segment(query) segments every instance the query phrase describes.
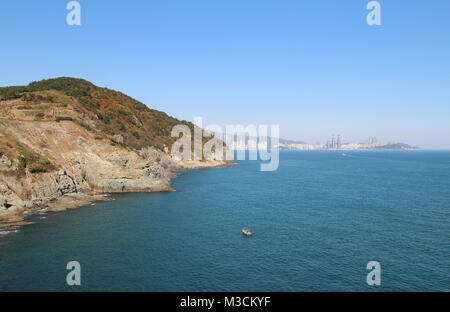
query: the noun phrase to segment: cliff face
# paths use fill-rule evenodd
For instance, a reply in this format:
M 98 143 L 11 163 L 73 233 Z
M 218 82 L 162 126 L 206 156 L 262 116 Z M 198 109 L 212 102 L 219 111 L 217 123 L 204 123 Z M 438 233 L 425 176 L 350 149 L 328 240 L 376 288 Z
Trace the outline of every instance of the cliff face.
M 38 91 L 34 88 L 22 87 L 0 89 L 0 222 L 14 222 L 21 221 L 25 213 L 40 210 L 62 210 L 104 198 L 99 194 L 114 192 L 137 192 L 170 191 L 170 178 L 176 170 L 223 166 L 226 162 L 212 160 L 199 162 L 176 161 L 167 153 L 170 143 L 175 139 L 170 137 L 170 127 L 178 123 L 191 124 L 174 119 L 160 112 L 150 110 L 132 99 L 114 91 L 101 89 L 93 86 L 91 91 L 81 92 L 82 95 L 69 95 L 76 93 L 78 80 L 69 80 L 70 87 L 67 92 L 62 86 L 59 90 L 44 88 L 41 83 Z M 58 87 L 59 83 L 53 83 L 52 87 Z M 92 86 L 83 80 L 83 85 Z M 96 101 L 104 103 L 97 106 Z

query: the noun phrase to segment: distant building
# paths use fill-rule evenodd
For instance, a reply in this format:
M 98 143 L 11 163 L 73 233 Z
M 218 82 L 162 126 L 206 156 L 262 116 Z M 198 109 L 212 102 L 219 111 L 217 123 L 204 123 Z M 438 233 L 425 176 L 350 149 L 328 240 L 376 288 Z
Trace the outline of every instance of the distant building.
M 372 145 L 377 143 L 377 139 L 374 137 L 369 137 L 368 144 L 371 145 Z
M 331 148 L 333 149 L 337 148 L 336 147 L 337 142 L 336 144 L 336 138 L 333 134 L 331 141 Z
M 340 135 L 338 135 L 337 140 L 337 147 L 339 150 L 342 146 L 342 139 Z

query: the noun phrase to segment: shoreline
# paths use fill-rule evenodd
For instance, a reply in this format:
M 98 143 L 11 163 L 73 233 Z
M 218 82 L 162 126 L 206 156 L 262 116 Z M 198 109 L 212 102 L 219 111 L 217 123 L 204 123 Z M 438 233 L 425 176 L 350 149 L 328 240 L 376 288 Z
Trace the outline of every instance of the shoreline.
M 43 216 L 48 213 L 56 213 L 79 208 L 91 205 L 101 201 L 112 201 L 111 194 L 118 194 L 143 193 L 150 193 L 171 192 L 175 191 L 171 186 L 171 179 L 176 178 L 178 172 L 184 171 L 187 172 L 195 170 L 221 168 L 225 168 L 238 165 L 240 164 L 230 161 L 223 162 L 217 161 L 208 161 L 204 162 L 200 161 L 197 162 L 191 161 L 182 163 L 180 168 L 169 174 L 170 182 L 168 187 L 158 188 L 159 187 L 144 189 L 132 189 L 121 191 L 113 191 L 109 190 L 101 191 L 94 191 L 90 193 L 73 193 L 65 194 L 42 205 L 36 205 L 28 208 L 18 213 L 13 213 L 0 219 L 0 238 L 13 234 L 18 233 L 21 227 L 31 224 L 25 220 L 28 217 L 41 214 Z

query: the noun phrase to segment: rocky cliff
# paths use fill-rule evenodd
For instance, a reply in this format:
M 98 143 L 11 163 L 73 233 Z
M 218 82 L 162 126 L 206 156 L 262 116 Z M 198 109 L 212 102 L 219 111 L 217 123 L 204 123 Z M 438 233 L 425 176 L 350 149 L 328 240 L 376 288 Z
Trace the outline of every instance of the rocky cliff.
M 57 211 L 75 207 L 97 200 L 104 199 L 102 193 L 123 192 L 144 192 L 171 191 L 170 179 L 177 170 L 224 166 L 229 162 L 215 160 L 197 161 L 175 161 L 168 153 L 168 148 L 174 139 L 169 136 L 172 125 L 183 123 L 193 128 L 192 124 L 172 118 L 161 112 L 151 110 L 144 105 L 118 92 L 97 87 L 83 80 L 67 78 L 61 78 L 36 83 L 23 87 L 0 88 L 0 221 L 4 225 L 15 226 L 23 220 L 24 214 L 37 211 Z

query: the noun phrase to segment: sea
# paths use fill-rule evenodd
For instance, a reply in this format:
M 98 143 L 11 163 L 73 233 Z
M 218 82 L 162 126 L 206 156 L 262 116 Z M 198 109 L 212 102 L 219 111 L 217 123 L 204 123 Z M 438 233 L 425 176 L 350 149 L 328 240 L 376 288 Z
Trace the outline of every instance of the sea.
M 450 151 L 282 151 L 280 155 L 279 169 L 272 172 L 260 172 L 260 161 L 239 161 L 237 166 L 180 172 L 173 182 L 174 192 L 163 193 L 111 194 L 112 201 L 105 201 L 63 212 L 28 216 L 28 224 L 12 234 L 0 229 L 0 291 L 182 291 L 417 291 L 450 291 Z M 67 277 L 72 271 L 66 265 L 74 260 L 80 264 L 80 285 L 68 286 Z M 367 283 L 375 268 L 367 265 L 375 260 L 379 265 L 377 271 L 379 284 Z M 254 234 L 249 237 L 242 235 L 243 228 L 247 228 Z

